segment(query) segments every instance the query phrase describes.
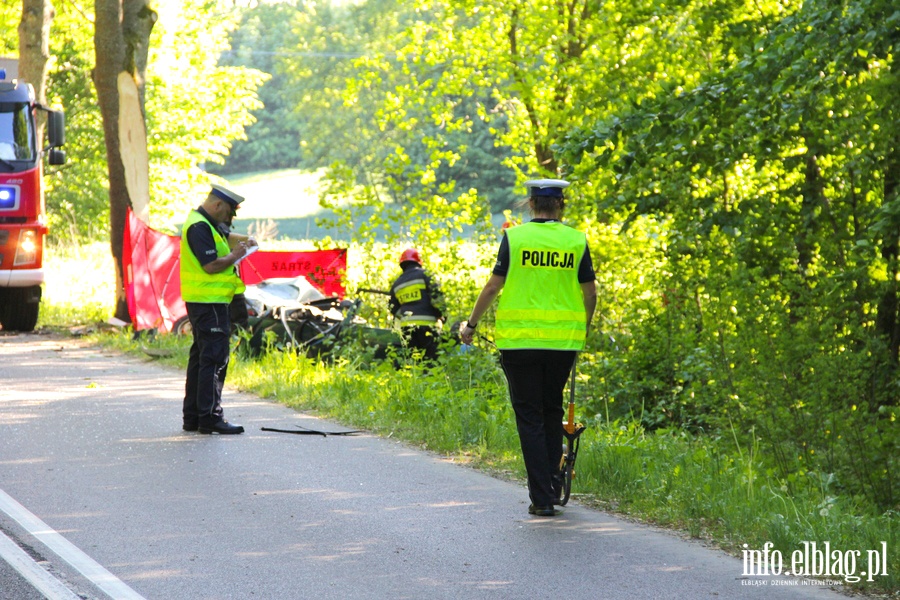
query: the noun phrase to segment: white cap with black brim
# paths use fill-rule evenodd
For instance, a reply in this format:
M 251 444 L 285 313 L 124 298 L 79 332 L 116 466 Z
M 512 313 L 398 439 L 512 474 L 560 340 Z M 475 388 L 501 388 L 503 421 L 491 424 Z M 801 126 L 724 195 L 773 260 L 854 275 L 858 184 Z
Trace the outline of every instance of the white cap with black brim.
M 233 208 L 237 208 L 244 200 L 245 198 L 228 189 L 223 186 L 216 184 L 211 184 L 211 194 L 229 203 Z
M 538 179 L 525 182 L 526 187 L 529 188 L 529 192 L 530 197 L 544 196 L 559 197 L 563 197 L 563 189 L 571 185 L 568 181 L 557 179 Z

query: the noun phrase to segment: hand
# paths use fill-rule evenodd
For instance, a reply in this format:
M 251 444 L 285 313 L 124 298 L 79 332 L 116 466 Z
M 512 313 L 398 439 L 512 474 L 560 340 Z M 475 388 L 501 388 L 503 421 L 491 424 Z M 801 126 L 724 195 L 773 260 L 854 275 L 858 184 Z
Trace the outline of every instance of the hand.
M 462 342 L 467 345 L 471 345 L 474 339 L 475 329 L 469 326 L 467 321 L 460 324 L 459 334 Z
M 246 255 L 248 247 L 245 242 L 240 242 L 234 247 L 232 251 L 232 255 L 233 255 L 236 261 Z
M 253 237 L 249 237 L 246 243 L 248 247 L 252 247 L 257 246 L 259 245 L 257 241 Z

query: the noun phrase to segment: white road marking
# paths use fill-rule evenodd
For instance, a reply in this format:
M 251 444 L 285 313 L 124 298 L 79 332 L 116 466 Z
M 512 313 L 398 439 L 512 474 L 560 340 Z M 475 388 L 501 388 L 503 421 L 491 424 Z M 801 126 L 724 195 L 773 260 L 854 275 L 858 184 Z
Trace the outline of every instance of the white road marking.
M 40 541 L 52 551 L 68 563 L 109 596 L 117 600 L 147 600 L 140 595 L 29 511 L 0 488 L 0 510 L 16 521 L 30 534 Z
M 37 590 L 49 600 L 79 600 L 79 597 L 68 588 L 64 584 L 35 562 L 36 561 L 7 536 L 0 531 L 0 558 L 6 562 L 19 573 Z

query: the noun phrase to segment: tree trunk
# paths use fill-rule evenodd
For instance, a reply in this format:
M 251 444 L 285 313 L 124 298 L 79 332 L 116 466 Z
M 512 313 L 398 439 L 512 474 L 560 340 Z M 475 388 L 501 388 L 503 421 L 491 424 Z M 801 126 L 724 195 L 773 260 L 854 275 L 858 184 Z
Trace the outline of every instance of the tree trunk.
M 804 182 L 802 190 L 802 198 L 800 210 L 800 220 L 795 238 L 795 243 L 798 259 L 798 269 L 803 279 L 807 279 L 806 272 L 815 258 L 814 253 L 818 225 L 816 212 L 820 205 L 824 195 L 821 174 L 818 162 L 818 150 L 811 147 L 807 154 L 805 162 Z M 806 139 L 811 138 L 808 134 Z
M 49 40 L 50 28 L 55 12 L 50 0 L 23 0 L 22 18 L 18 28 L 19 48 L 18 76 L 25 81 L 30 82 L 34 89 L 37 101 L 41 104 L 46 104 L 46 96 L 45 89 L 50 55 L 49 50 Z M 39 119 L 37 127 L 37 139 L 42 146 L 44 119 Z
M 126 163 L 132 165 L 134 159 L 126 144 L 123 151 L 120 116 L 122 112 L 119 88 L 120 75 L 127 75 L 137 88 L 138 94 L 134 96 L 139 104 L 139 110 L 126 110 L 128 114 L 137 115 L 141 122 L 138 127 L 143 130 L 144 79 L 147 62 L 150 33 L 158 15 L 150 8 L 148 0 L 95 0 L 95 30 L 94 35 L 96 66 L 92 76 L 97 93 L 102 116 L 108 161 L 110 211 L 111 247 L 116 269 L 116 318 L 130 323 L 124 287 L 123 242 L 128 207 L 133 207 L 135 186 L 126 173 Z M 135 122 L 129 122 L 129 128 L 136 126 Z
M 879 303 L 876 321 L 876 330 L 888 343 L 892 360 L 896 366 L 900 357 L 900 302 L 897 279 L 900 273 L 900 236 L 897 232 L 900 227 L 900 223 L 894 223 L 882 240 L 881 254 L 887 265 L 888 281 Z M 900 201 L 900 152 L 895 144 L 895 151 L 886 158 L 884 172 L 884 205 Z

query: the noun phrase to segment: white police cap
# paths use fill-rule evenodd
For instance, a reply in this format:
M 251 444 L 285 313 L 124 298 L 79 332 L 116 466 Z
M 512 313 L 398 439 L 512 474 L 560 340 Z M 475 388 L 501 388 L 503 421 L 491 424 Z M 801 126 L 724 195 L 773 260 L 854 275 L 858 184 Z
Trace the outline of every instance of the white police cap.
M 217 184 L 211 184 L 211 194 L 229 203 L 233 208 L 237 208 L 240 203 L 244 201 L 245 198 L 222 186 Z
M 537 179 L 531 180 L 525 182 L 526 187 L 529 188 L 531 197 L 542 196 L 563 197 L 563 189 L 571 185 L 568 181 L 557 179 Z

